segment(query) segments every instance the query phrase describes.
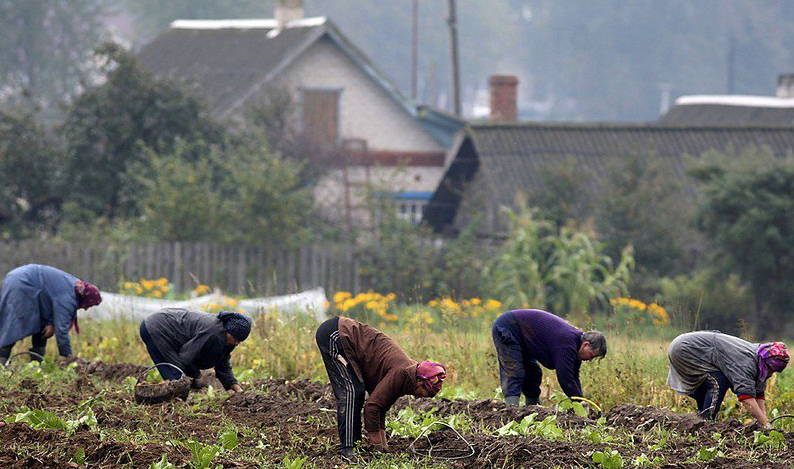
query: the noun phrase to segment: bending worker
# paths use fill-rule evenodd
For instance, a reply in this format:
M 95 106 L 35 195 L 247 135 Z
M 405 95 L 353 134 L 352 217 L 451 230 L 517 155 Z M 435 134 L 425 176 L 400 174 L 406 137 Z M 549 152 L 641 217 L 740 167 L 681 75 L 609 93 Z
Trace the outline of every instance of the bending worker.
M 141 322 L 140 335 L 154 364 L 169 363 L 178 367 L 188 376 L 193 378 L 193 387 L 196 387 L 202 370 L 214 367 L 216 376 L 226 390 L 243 391 L 233 373 L 230 363 L 230 354 L 236 346 L 247 338 L 251 330 L 251 319 L 240 313 L 224 311 L 217 314 L 193 311 L 180 308 L 164 308 L 149 315 Z M 173 367 L 160 365 L 158 370 L 164 380 L 178 380 L 183 376 Z
M 505 402 L 510 405 L 519 405 L 520 395 L 525 394 L 527 405 L 539 405 L 542 372 L 538 363 L 549 369 L 556 369 L 557 379 L 564 393 L 569 397 L 582 396 L 582 389 L 579 377 L 581 362 L 606 355 L 607 347 L 604 335 L 597 331 L 583 332 L 575 328 L 559 317 L 545 311 L 528 309 L 510 311 L 501 315 L 493 324 L 492 335 L 498 358 L 501 384 Z
M 55 335 L 60 355 L 66 357 L 72 355 L 69 332 L 73 326 L 78 334 L 77 309 L 86 309 L 101 303 L 102 299 L 98 288 L 54 267 L 35 264 L 29 264 L 12 270 L 4 277 L 0 294 L 0 364 L 7 361 L 16 342 L 28 336 L 32 336 L 32 347 L 29 351 L 38 355 L 32 357 L 38 360 L 45 355 L 47 339 Z
M 316 338 L 337 402 L 338 429 L 341 445 L 339 453 L 345 456 L 351 456 L 356 442 L 361 440 L 361 410 L 364 409 L 364 424 L 370 443 L 380 449 L 388 448 L 385 431 L 385 414 L 398 398 L 404 395 L 413 395 L 419 397 L 433 397 L 440 391 L 447 372 L 443 365 L 426 361 L 419 363 L 413 360 L 390 338 L 371 326 L 346 317 L 333 317 L 318 326 Z M 369 393 L 369 397 L 364 405 L 365 391 Z
M 761 344 L 748 342 L 740 338 L 714 331 L 697 331 L 680 335 L 671 342 L 668 353 L 669 363 L 668 385 L 678 393 L 690 396 L 696 400 L 698 410 L 703 418 L 712 420 L 716 418 L 727 390 L 731 389 L 738 397 L 744 408 L 753 415 L 763 427 L 769 427 L 769 421 L 766 415 L 765 398 L 766 382 L 773 372 L 781 372 L 789 362 L 789 354 L 785 344 L 781 342 L 773 342 Z

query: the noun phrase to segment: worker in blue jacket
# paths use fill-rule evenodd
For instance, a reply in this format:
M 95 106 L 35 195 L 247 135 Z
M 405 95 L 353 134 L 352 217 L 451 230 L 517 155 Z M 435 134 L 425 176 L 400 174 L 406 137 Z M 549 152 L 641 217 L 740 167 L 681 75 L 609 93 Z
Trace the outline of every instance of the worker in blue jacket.
M 0 364 L 7 361 L 16 342 L 28 336 L 32 336 L 32 347 L 30 351 L 36 354 L 33 358 L 44 357 L 47 339 L 55 335 L 58 346 L 60 356 L 72 356 L 69 332 L 72 327 L 79 333 L 77 322 L 77 310 L 100 304 L 102 299 L 98 288 L 54 267 L 35 264 L 28 264 L 14 269 L 6 274 L 0 289 Z

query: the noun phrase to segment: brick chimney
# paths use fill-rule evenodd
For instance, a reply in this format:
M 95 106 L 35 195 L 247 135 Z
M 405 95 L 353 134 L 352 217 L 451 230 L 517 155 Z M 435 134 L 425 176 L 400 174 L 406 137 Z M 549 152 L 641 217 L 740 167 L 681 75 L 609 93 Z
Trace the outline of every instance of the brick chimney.
M 778 84 L 776 96 L 780 98 L 794 98 L 794 73 L 787 74 L 780 74 L 778 80 Z
M 303 0 L 277 0 L 275 8 L 275 18 L 278 24 L 277 29 L 284 29 L 287 24 L 292 21 L 302 19 L 304 15 Z
M 490 120 L 517 121 L 517 90 L 518 80 L 515 76 L 509 75 L 493 75 L 489 77 L 490 103 Z

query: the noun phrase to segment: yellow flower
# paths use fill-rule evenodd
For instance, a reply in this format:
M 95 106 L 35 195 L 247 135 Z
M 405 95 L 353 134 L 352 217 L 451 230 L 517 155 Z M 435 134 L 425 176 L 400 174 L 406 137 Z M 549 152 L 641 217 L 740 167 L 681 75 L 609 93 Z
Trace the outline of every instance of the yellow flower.
M 427 324 L 431 324 L 435 321 L 434 320 L 433 318 L 428 316 L 425 320 Z
M 491 310 L 499 308 L 502 306 L 502 303 L 496 300 L 492 299 L 488 299 L 486 302 L 485 307 L 486 309 Z
M 471 304 L 475 305 L 479 305 L 483 302 L 478 298 L 472 298 L 471 300 Z
M 334 303 L 340 303 L 344 301 L 346 299 L 352 297 L 351 293 L 344 291 L 339 291 L 334 294 L 334 295 L 333 299 Z
M 153 293 L 154 297 L 159 298 L 163 296 L 162 292 L 158 290 L 155 290 Z
M 438 305 L 438 301 L 434 300 L 431 300 L 428 304 L 428 306 L 432 307 L 436 307 Z

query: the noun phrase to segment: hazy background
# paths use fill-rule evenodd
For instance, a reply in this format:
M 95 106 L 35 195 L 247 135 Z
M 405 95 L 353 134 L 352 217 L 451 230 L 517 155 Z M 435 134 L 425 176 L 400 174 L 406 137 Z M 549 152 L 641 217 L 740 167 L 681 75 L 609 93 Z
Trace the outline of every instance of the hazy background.
M 458 1 L 462 95 L 465 114 L 471 116 L 477 95 L 483 98 L 488 74 L 511 73 L 520 76 L 520 111 L 523 118 L 547 120 L 655 120 L 659 115 L 664 88 L 669 89 L 671 99 L 684 94 L 703 93 L 774 94 L 777 74 L 794 71 L 794 9 L 791 2 L 767 0 L 634 1 L 526 0 L 476 1 Z M 71 92 L 91 67 L 89 52 L 104 38 L 113 37 L 137 49 L 178 18 L 257 18 L 273 16 L 273 0 L 127 0 L 115 2 L 100 0 L 0 0 L 0 87 L 23 84 L 29 94 L 64 97 Z M 305 0 L 306 16 L 327 16 L 391 78 L 406 95 L 410 95 L 411 0 Z M 447 109 L 449 105 L 448 30 L 446 26 L 447 2 L 443 0 L 419 0 L 419 101 Z M 733 68 L 733 81 L 729 83 L 729 62 Z
M 681 95 L 699 93 L 774 94 L 778 74 L 794 71 L 794 5 L 788 1 L 710 0 L 630 1 L 534 0 L 457 1 L 464 110 L 470 115 L 477 91 L 484 92 L 490 73 L 518 74 L 521 82 L 519 95 L 522 118 L 570 120 L 655 120 L 659 115 L 663 87 L 669 87 L 671 99 Z M 391 78 L 406 95 L 410 95 L 411 1 L 333 0 L 305 0 L 306 16 L 327 16 Z M 123 9 L 136 20 L 130 38 L 134 44 L 143 44 L 175 18 L 272 17 L 273 1 L 138 0 L 128 2 Z M 419 100 L 445 109 L 449 104 L 449 76 L 447 2 L 443 0 L 419 0 Z M 728 89 L 728 70 L 732 39 L 734 76 L 732 89 Z

